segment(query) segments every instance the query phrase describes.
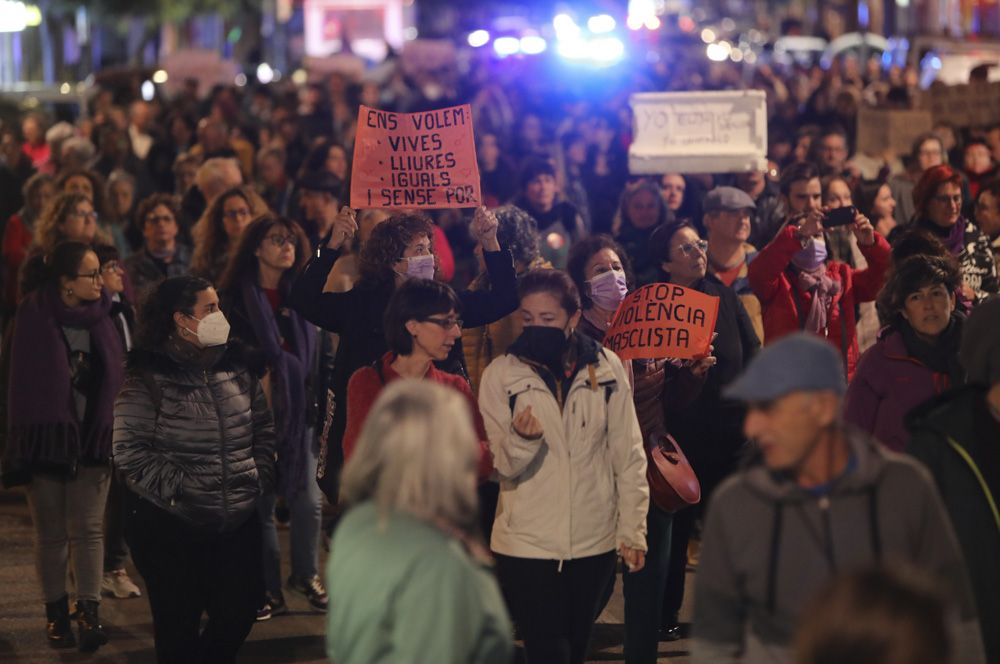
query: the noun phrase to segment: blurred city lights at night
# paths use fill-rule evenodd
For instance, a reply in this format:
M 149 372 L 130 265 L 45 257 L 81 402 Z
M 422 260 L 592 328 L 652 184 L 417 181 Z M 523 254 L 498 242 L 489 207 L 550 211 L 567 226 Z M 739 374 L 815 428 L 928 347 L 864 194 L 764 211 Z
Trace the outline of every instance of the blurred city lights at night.
M 493 43 L 494 50 L 499 56 L 504 57 L 516 54 L 520 51 L 520 42 L 518 38 L 510 36 L 496 38 Z
M 604 34 L 614 31 L 617 24 L 614 18 L 607 14 L 600 14 L 602 15 L 593 16 L 587 21 L 587 26 L 590 31 L 595 34 Z
M 484 46 L 490 42 L 490 35 L 488 31 L 481 29 L 468 34 L 468 44 L 474 48 L 478 48 Z

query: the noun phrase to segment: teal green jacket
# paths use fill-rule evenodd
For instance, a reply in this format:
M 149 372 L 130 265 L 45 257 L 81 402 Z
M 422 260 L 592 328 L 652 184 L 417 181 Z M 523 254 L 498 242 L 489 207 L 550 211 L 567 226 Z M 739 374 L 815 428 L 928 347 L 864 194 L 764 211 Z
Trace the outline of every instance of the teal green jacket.
M 373 503 L 365 501 L 348 511 L 335 532 L 327 568 L 327 587 L 331 601 L 327 619 L 327 655 L 334 664 L 424 663 L 447 664 L 509 664 L 513 655 L 512 627 L 493 573 L 470 556 L 459 541 L 423 521 L 398 512 L 381 521 Z

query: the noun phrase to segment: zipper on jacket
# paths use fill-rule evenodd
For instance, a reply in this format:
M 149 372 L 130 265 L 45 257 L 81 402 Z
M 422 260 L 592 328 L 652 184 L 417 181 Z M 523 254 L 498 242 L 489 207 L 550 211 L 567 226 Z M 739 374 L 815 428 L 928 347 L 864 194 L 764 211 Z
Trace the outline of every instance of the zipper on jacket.
M 223 508 L 223 523 L 225 524 L 228 519 L 229 515 L 227 484 L 228 477 L 225 450 L 225 429 L 221 407 L 215 394 L 211 387 L 207 370 L 206 369 L 203 373 L 206 386 L 213 401 L 217 414 L 219 434 L 219 448 L 222 477 L 221 489 Z

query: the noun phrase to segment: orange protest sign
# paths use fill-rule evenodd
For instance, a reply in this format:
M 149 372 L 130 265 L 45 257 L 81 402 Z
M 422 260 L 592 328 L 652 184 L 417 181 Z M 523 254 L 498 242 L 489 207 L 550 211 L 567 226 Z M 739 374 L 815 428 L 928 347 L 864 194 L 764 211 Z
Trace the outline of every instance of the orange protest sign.
M 718 315 L 719 298 L 669 283 L 654 283 L 631 292 L 619 306 L 604 340 L 604 346 L 616 352 L 622 360 L 671 358 L 692 359 L 708 354 Z
M 478 207 L 482 201 L 479 172 L 476 156 L 471 107 L 466 105 L 418 113 L 394 113 L 360 106 L 351 177 L 351 208 L 445 208 Z

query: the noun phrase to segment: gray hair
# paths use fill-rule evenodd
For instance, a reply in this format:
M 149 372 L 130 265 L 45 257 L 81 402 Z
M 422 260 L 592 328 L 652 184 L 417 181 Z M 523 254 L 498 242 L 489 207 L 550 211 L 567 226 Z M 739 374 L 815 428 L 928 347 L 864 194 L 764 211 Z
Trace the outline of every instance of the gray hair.
M 62 160 L 73 160 L 79 164 L 80 168 L 84 168 L 96 155 L 96 149 L 92 142 L 87 138 L 80 136 L 72 136 L 60 142 L 60 156 Z
M 341 493 L 343 499 L 350 504 L 372 499 L 384 518 L 392 512 L 405 512 L 427 522 L 437 522 L 471 532 L 477 521 L 476 474 L 479 452 L 468 404 L 459 392 L 426 380 L 401 379 L 384 388 L 368 415 L 354 452 L 343 471 Z

